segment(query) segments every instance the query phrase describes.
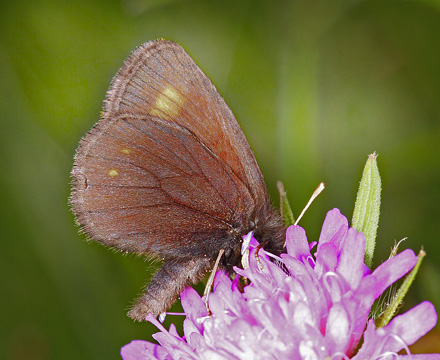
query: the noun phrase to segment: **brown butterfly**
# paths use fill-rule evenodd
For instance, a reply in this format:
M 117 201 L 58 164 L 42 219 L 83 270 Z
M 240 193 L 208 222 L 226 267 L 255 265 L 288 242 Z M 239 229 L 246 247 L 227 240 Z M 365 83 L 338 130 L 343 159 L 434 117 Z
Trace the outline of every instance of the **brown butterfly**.
M 185 286 L 197 283 L 211 268 L 221 248 L 225 251 L 220 267 L 230 273 L 233 266 L 240 264 L 242 237 L 251 231 L 265 248 L 274 253 L 280 253 L 283 247 L 284 227 L 280 216 L 271 205 L 261 172 L 251 149 L 233 114 L 212 83 L 181 46 L 171 41 L 160 40 L 148 42 L 135 49 L 113 79 L 105 100 L 102 118 L 81 141 L 77 150 L 71 175 L 73 180 L 71 204 L 77 220 L 87 234 L 96 241 L 118 250 L 160 259 L 164 263 L 128 315 L 137 320 L 144 320 L 149 311 L 156 316 L 171 306 Z

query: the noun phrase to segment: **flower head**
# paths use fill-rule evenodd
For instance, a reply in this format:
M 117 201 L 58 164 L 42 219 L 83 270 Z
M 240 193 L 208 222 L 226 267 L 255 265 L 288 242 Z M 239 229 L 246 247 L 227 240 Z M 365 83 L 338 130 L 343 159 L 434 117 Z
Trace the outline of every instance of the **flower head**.
M 146 318 L 162 331 L 152 336 L 160 344 L 154 344 L 144 341 L 134 341 L 122 348 L 121 354 L 125 360 L 158 359 L 387 359 L 396 358 L 399 351 L 405 349 L 426 333 L 436 324 L 437 316 L 432 304 L 424 302 L 402 315 L 396 317 L 385 327 L 376 329 L 373 320 L 367 320 L 372 304 L 389 286 L 408 272 L 416 264 L 417 256 L 410 250 L 406 250 L 385 262 L 372 272 L 364 265 L 365 237 L 348 226 L 348 221 L 336 208 L 328 213 L 323 225 L 315 256 L 310 251 L 317 243 L 308 244 L 304 229 L 298 226 L 288 227 L 286 235 L 286 247 L 287 253 L 278 258 L 260 249 L 257 256 L 257 241 L 252 241 L 248 269 L 235 268 L 237 274 L 250 280 L 250 284 L 240 291 L 239 276 L 232 280 L 222 272 L 218 272 L 215 279 L 214 289 L 209 298 L 209 307 L 212 315 L 208 316 L 204 300 L 191 288 L 186 288 L 181 297 L 186 317 L 183 326 L 184 336 L 180 336 L 173 325 L 168 331 L 153 317 Z M 417 359 L 439 359 L 439 355 L 419 355 Z M 363 345 L 356 350 L 363 335 Z

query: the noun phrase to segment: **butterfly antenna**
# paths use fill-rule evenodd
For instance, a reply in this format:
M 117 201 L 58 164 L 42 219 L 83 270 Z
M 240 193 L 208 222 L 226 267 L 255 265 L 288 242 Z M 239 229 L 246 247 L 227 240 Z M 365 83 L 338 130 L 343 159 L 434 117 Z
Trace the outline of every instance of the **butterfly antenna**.
M 315 190 L 310 198 L 308 202 L 298 217 L 294 224 L 296 226 L 306 211 L 310 206 L 315 199 L 325 188 L 325 183 L 323 182 L 321 182 Z

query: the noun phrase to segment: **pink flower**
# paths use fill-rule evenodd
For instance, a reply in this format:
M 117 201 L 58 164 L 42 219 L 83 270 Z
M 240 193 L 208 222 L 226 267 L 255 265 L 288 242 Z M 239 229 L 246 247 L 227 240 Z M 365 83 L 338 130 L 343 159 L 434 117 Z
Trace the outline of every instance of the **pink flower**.
M 217 273 L 213 290 L 209 298 L 209 307 L 213 316 L 208 316 L 204 301 L 191 287 L 182 292 L 181 300 L 186 316 L 183 326 L 184 336 L 180 336 L 173 325 L 168 331 L 153 317 L 146 318 L 162 331 L 152 336 L 159 344 L 138 340 L 123 347 L 121 353 L 124 360 L 164 359 L 354 359 L 440 359 L 440 354 L 422 355 L 396 355 L 403 348 L 409 354 L 408 347 L 436 325 L 437 315 L 432 303 L 424 302 L 404 314 L 396 317 L 385 327 L 376 329 L 373 320 L 367 320 L 373 302 L 393 283 L 413 268 L 418 259 L 412 250 L 406 250 L 383 263 L 371 273 L 364 263 L 365 241 L 364 236 L 348 226 L 348 221 L 337 208 L 328 213 L 323 225 L 316 253 L 312 255 L 310 251 L 315 244 L 309 245 L 304 229 L 298 226 L 288 227 L 286 235 L 286 253 L 279 258 L 260 250 L 257 258 L 255 254 L 256 240 L 251 241 L 250 266 L 246 269 L 235 268 L 236 273 L 249 279 L 251 283 L 240 292 L 238 284 L 238 275 L 233 281 L 221 271 Z M 363 335 L 362 347 L 356 350 Z

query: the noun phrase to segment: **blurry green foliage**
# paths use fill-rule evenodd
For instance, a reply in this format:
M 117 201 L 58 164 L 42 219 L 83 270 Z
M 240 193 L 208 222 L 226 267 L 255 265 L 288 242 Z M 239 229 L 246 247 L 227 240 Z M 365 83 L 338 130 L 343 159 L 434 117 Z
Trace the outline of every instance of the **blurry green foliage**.
M 154 328 L 146 324 L 133 324 L 124 312 L 153 268 L 141 259 L 113 253 L 95 244 L 89 244 L 78 234 L 68 209 L 69 173 L 77 141 L 96 122 L 110 79 L 133 48 L 147 40 L 164 37 L 181 43 L 213 80 L 235 113 L 255 151 L 273 199 L 277 201 L 276 180 L 283 180 L 296 216 L 320 181 L 327 182 L 327 188 L 301 221 L 311 239 L 317 239 L 326 211 L 338 206 L 347 217 L 352 214 L 359 177 L 367 155 L 376 150 L 383 180 L 382 212 L 375 259 L 377 264 L 387 256 L 395 240 L 408 237 L 404 245 L 417 251 L 423 245 L 428 254 L 417 279 L 407 298 L 407 307 L 428 298 L 440 309 L 439 281 L 440 155 L 440 7 L 439 1 L 284 1 L 82 0 L 77 1 L 27 0 L 23 1 L 3 1 L 0 6 L 0 197 L 1 254 L 0 259 L 0 359 L 118 359 L 119 347 L 135 338 L 148 339 Z

